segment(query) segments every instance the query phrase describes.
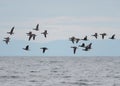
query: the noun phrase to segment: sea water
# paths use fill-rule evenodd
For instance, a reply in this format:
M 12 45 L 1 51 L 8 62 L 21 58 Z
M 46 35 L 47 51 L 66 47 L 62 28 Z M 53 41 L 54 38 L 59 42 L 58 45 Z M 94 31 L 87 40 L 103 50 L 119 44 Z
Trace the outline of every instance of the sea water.
M 120 86 L 120 57 L 0 57 L 0 86 Z

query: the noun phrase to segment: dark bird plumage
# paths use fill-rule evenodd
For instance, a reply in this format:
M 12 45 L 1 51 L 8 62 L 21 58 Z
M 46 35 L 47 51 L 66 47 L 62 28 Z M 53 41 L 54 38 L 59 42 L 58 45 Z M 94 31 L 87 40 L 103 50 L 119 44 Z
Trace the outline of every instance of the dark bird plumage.
M 24 48 L 22 49 L 28 51 L 29 51 L 29 45 L 28 45 Z
M 39 23 L 38 25 L 37 23 L 36 28 L 32 29 L 38 31 L 39 31 Z
M 83 44 L 79 45 L 79 47 L 85 47 L 85 43 L 81 43 Z
M 7 36 L 6 38 L 4 38 L 3 42 L 4 40 L 6 44 L 8 44 L 10 40 L 9 36 L 8 38 Z
M 108 39 L 115 39 L 115 34 L 114 34 Z
M 75 46 L 70 47 L 73 48 L 73 52 L 75 55 L 77 48 L 76 46 Z
M 89 49 L 91 49 L 92 45 L 92 43 L 88 44 L 86 47 Z
M 47 50 L 49 49 L 46 47 L 41 47 L 43 48 L 39 48 L 43 50 L 42 53 L 45 53 L 46 49 Z
M 86 48 L 82 50 L 87 51 L 91 49 L 92 43 L 89 44 L 83 48 Z
M 79 41 L 81 40 L 79 38 L 75 38 L 77 44 Z
M 69 38 L 70 41 L 74 44 L 74 43 L 76 39 L 73 35 L 72 37 Z
M 15 27 L 12 27 L 12 28 L 9 33 L 8 31 L 7 33 L 11 35 L 15 33 L 13 32 Z
M 94 36 L 97 40 L 98 36 L 98 33 L 93 34 L 95 35 L 91 35 Z
M 102 37 L 103 40 L 104 38 L 107 34 L 105 33 L 103 33 L 99 35 L 103 36 Z
M 87 36 L 86 36 L 82 39 L 81 40 L 87 41 L 87 39 L 88 41 Z
M 30 30 L 27 34 L 26 32 L 27 36 L 30 36 L 32 33 Z
M 46 39 L 48 32 L 47 34 L 47 30 L 46 30 L 40 34 L 43 34 Z

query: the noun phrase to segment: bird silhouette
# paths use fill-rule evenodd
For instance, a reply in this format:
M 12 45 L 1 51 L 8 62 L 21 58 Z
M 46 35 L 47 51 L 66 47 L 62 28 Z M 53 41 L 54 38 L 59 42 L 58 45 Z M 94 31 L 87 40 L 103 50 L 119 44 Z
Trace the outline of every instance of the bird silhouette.
M 87 51 L 91 49 L 92 43 L 89 44 L 83 48 L 86 48 L 82 50 Z
M 27 36 L 30 36 L 32 33 L 30 30 L 27 34 L 26 32 Z
M 81 40 L 79 38 L 75 38 L 77 44 L 79 41 Z
M 33 38 L 34 41 L 35 39 L 35 38 L 37 35 L 36 34 L 32 34 Z
M 5 41 L 6 44 L 8 44 L 10 40 L 10 39 L 11 38 L 7 37 L 3 39 L 6 39 L 2 41 Z
M 81 50 L 85 51 L 88 51 L 90 49 L 87 47 L 84 47 L 86 48 Z
M 37 23 L 36 28 L 32 29 L 38 31 L 39 31 L 39 23 L 38 25 Z
M 70 41 L 74 44 L 74 43 L 76 39 L 73 35 L 72 37 L 69 38 Z
M 108 39 L 115 39 L 115 34 L 114 34 Z
M 28 51 L 29 51 L 29 45 L 28 45 L 24 48 L 22 49 Z
M 49 49 L 46 47 L 41 47 L 43 48 L 39 48 L 43 50 L 42 53 L 45 53 L 46 49 L 47 50 Z
M 83 44 L 79 45 L 79 47 L 85 47 L 85 43 L 81 43 Z
M 30 41 L 32 37 L 34 41 L 36 39 L 34 38 L 38 35 L 34 34 L 30 33 L 30 35 L 28 32 L 29 39 L 28 40 Z
M 70 47 L 73 48 L 73 52 L 75 55 L 77 48 L 76 46 L 75 46 Z
M 103 33 L 99 35 L 103 36 L 102 37 L 103 40 L 104 38 L 107 34 L 105 33 Z
M 48 32 L 47 34 L 47 30 L 46 30 L 40 34 L 43 34 L 46 39 Z
M 92 43 L 91 43 L 86 46 L 88 49 L 91 49 Z
M 12 28 L 9 33 L 8 31 L 7 33 L 11 35 L 15 33 L 13 31 L 15 27 L 12 27 Z
M 88 41 L 87 36 L 86 36 L 82 39 L 81 40 L 87 41 L 87 39 Z
M 95 35 L 91 35 L 94 36 L 97 40 L 98 34 L 98 33 L 93 34 Z

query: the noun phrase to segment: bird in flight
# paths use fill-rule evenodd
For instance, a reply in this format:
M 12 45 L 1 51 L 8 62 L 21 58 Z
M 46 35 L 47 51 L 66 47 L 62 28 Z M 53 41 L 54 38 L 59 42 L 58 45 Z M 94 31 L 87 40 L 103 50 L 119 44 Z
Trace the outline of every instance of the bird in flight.
M 86 36 L 82 39 L 81 40 L 87 41 L 87 39 L 88 41 L 87 36 Z
M 40 34 L 43 34 L 46 39 L 48 32 L 47 34 L 47 30 L 46 30 Z
M 36 28 L 32 29 L 38 31 L 39 31 L 39 23 L 38 25 L 37 23 Z
M 79 47 L 85 47 L 85 43 L 81 43 L 83 44 L 79 45 Z
M 9 36 L 8 38 L 7 36 L 6 38 L 4 38 L 3 42 L 4 40 L 6 44 L 8 44 L 10 40 Z
M 77 44 L 79 41 L 81 40 L 79 38 L 75 38 Z
M 71 41 L 74 45 L 74 43 L 76 39 L 73 35 L 71 38 L 68 39 Z
M 36 39 L 34 38 L 38 35 L 32 33 L 30 30 L 30 32 L 25 34 L 27 34 L 28 37 L 29 35 L 29 39 L 28 40 L 30 41 L 32 37 L 34 41 Z
M 32 33 L 30 30 L 27 34 L 26 32 L 27 36 L 30 36 Z
M 98 33 L 93 34 L 95 35 L 91 35 L 94 36 L 97 40 L 98 36 Z
M 44 50 L 41 52 L 44 53 L 45 53 L 46 49 L 47 50 L 49 49 L 46 47 L 41 47 L 40 49 Z
M 102 37 L 103 40 L 104 38 L 107 34 L 105 33 L 103 33 L 99 35 L 103 36 Z
M 85 45 L 85 49 L 82 50 L 87 51 L 91 49 L 92 43 L 88 44 L 86 47 Z
M 76 46 L 75 46 L 70 47 L 73 48 L 73 52 L 75 55 L 77 48 Z
M 29 45 L 28 45 L 24 48 L 22 49 L 28 51 L 29 51 Z
M 12 28 L 9 33 L 8 31 L 7 33 L 11 35 L 15 33 L 13 31 L 15 27 L 12 27 Z
M 115 39 L 115 34 L 114 34 L 108 39 Z

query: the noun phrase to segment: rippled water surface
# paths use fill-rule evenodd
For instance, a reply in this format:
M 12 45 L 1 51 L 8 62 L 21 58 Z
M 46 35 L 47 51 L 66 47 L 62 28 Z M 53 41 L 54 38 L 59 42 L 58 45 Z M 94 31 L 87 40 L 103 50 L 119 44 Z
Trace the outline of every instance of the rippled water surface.
M 120 86 L 120 57 L 0 57 L 0 86 Z

